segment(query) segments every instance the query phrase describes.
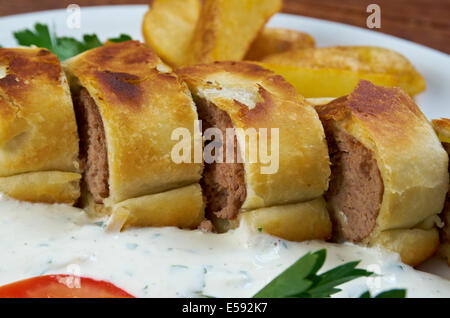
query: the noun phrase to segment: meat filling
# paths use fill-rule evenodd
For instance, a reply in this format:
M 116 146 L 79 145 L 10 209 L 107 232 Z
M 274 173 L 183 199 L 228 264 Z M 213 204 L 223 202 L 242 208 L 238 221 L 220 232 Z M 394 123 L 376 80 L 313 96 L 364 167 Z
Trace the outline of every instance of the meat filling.
M 83 178 L 88 187 L 89 192 L 93 195 L 95 203 L 103 203 L 103 200 L 109 196 L 109 190 L 108 177 L 109 179 L 107 152 L 105 134 L 103 122 L 96 104 L 85 88 L 81 88 L 79 92 L 74 93 L 73 97 L 80 139 L 80 160 L 84 173 Z
M 353 137 L 344 131 L 330 124 L 331 125 L 325 125 L 332 166 L 332 175 L 328 192 L 326 193 L 326 197 L 336 213 L 333 217 L 338 233 L 348 240 L 354 242 L 359 242 L 368 237 L 375 227 L 381 205 L 384 189 L 384 185 L 373 152 L 365 147 Z
M 447 195 L 447 199 L 441 217 L 444 223 L 444 227 L 441 231 L 441 241 L 444 242 L 450 242 L 450 191 Z M 450 143 L 443 143 L 444 148 L 450 156 Z M 450 174 L 450 162 L 449 164 L 448 170 Z
M 203 133 L 207 128 L 215 127 L 221 130 L 223 138 L 223 163 L 217 163 L 205 164 L 205 167 L 201 184 L 207 199 L 206 212 L 207 217 L 213 213 L 218 217 L 224 219 L 232 219 L 236 217 L 246 197 L 245 174 L 243 163 L 237 163 L 236 156 L 238 152 L 238 147 L 236 137 L 234 140 L 234 149 L 235 159 L 234 163 L 225 163 L 226 153 L 226 128 L 233 128 L 231 120 L 227 113 L 221 110 L 211 103 L 204 99 L 195 97 L 199 116 L 202 121 Z

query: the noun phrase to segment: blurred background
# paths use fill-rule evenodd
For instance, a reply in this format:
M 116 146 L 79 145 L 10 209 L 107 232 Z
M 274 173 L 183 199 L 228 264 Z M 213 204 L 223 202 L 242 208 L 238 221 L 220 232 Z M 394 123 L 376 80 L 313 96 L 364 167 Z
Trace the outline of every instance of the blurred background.
M 366 23 L 367 17 L 371 14 L 366 12 L 367 6 L 372 3 L 377 4 L 381 7 L 381 28 L 372 30 L 397 36 L 414 42 L 419 43 L 450 54 L 450 0 L 338 0 L 284 0 L 283 12 L 334 21 L 367 28 Z M 69 4 L 75 3 L 81 6 L 115 5 L 120 4 L 148 4 L 151 0 L 32 0 L 0 0 L 0 16 L 24 13 L 45 10 L 66 8 Z

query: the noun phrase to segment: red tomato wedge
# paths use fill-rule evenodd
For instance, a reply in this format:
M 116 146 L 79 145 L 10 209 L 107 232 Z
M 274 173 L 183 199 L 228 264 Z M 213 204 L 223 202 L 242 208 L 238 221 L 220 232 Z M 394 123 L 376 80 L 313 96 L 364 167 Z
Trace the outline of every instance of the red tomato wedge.
M 104 281 L 100 281 L 89 278 L 67 275 L 50 275 L 46 276 L 41 276 L 23 280 L 6 285 L 0 287 L 0 298 L 135 298 L 123 290 L 108 282 Z

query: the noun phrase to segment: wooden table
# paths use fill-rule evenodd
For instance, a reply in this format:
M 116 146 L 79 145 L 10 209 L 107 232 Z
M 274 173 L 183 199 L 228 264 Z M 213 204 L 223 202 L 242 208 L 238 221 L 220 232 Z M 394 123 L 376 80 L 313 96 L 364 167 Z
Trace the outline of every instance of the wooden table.
M 284 12 L 340 22 L 366 28 L 366 20 L 370 13 L 366 13 L 367 6 L 372 3 L 378 4 L 381 8 L 381 27 L 379 31 L 407 39 L 442 51 L 450 54 L 450 0 L 284 0 Z M 64 8 L 71 3 L 76 3 L 82 6 L 119 4 L 147 4 L 150 0 L 29 0 L 0 0 L 0 16 L 50 9 Z

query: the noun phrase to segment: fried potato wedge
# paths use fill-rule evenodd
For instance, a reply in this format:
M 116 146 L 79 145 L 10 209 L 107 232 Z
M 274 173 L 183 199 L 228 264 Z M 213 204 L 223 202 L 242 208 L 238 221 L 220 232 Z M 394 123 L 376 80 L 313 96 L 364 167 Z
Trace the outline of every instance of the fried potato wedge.
M 259 61 L 268 56 L 292 50 L 308 48 L 312 48 L 315 47 L 315 39 L 309 34 L 294 30 L 282 28 L 275 28 L 265 27 L 263 30 L 253 43 L 246 55 L 245 60 L 254 61 Z
M 407 59 L 399 53 L 383 48 L 363 46 L 332 47 L 295 50 L 270 56 L 262 60 L 263 66 L 285 77 L 303 95 L 308 98 L 315 97 L 338 97 L 351 93 L 360 79 L 366 79 L 377 85 L 389 87 L 399 86 L 412 96 L 422 92 L 426 89 L 426 84 L 424 79 Z
M 232 60 L 239 61 L 243 59 L 250 46 L 270 17 L 281 9 L 282 0 L 205 0 L 194 33 L 189 50 L 189 64 L 207 63 L 215 61 Z
M 306 98 L 320 98 L 324 96 L 337 97 L 347 95 L 353 91 L 357 84 L 362 79 L 367 80 L 378 86 L 394 87 L 399 85 L 398 78 L 389 74 L 360 73 L 348 70 L 324 68 L 318 69 L 303 67 L 299 67 L 291 65 L 282 65 L 262 62 L 260 65 L 282 76 L 297 89 L 298 92 Z
M 186 61 L 186 55 L 201 9 L 202 0 L 153 0 L 150 7 L 149 11 L 145 14 L 142 27 L 142 31 L 145 43 L 153 48 L 158 55 L 168 64 L 174 67 L 183 66 Z

